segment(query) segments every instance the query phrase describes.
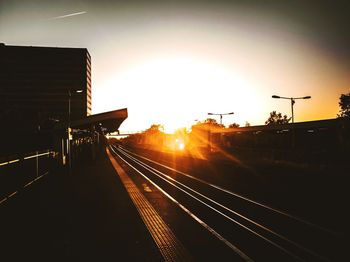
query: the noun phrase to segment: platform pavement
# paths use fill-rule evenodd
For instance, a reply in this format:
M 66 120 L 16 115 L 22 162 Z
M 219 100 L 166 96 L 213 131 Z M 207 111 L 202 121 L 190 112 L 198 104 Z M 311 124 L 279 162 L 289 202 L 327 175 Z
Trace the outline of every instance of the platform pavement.
M 80 159 L 80 165 L 76 164 L 70 175 L 66 170 L 57 171 L 48 175 L 29 187 L 19 192 L 19 194 L 0 206 L 0 261 L 163 261 L 158 250 L 132 202 L 104 151 L 95 161 L 89 161 L 85 159 Z

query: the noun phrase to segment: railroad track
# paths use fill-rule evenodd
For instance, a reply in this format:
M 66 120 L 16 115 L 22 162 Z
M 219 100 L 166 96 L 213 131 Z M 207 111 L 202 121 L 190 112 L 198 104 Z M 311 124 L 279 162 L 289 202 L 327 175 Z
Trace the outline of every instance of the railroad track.
M 192 218 L 202 226 L 214 237 L 244 261 L 331 261 L 338 260 L 343 257 L 341 245 L 341 235 L 330 230 L 265 204 L 251 199 L 220 186 L 204 181 L 199 177 L 188 174 L 132 152 L 122 147 L 114 145 L 110 147 L 115 156 L 125 163 L 138 174 L 158 189 L 167 197 Z

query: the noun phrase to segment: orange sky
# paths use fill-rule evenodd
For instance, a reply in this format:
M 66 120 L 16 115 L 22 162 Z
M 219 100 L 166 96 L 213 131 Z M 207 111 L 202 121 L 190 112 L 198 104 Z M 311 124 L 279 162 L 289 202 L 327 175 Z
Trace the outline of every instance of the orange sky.
M 222 1 L 208 2 L 189 1 L 170 4 L 150 1 L 147 5 L 140 2 L 131 3 L 100 1 L 98 6 L 94 1 L 62 1 L 52 4 L 42 0 L 29 0 L 24 2 L 13 0 L 0 5 L 0 42 L 16 45 L 87 47 L 92 57 L 92 111 L 96 113 L 127 107 L 130 117 L 123 123 L 121 130 L 131 131 L 144 130 L 154 123 L 163 124 L 168 132 L 179 126 L 190 126 L 197 119 L 202 120 L 208 117 L 207 112 L 220 113 L 232 112 L 236 114 L 223 117 L 224 125 L 236 122 L 242 125 L 247 121 L 254 125 L 263 124 L 274 109 L 290 116 L 290 103 L 286 100 L 271 99 L 271 95 L 292 96 L 312 96 L 311 100 L 298 100 L 295 106 L 295 121 L 335 118 L 339 110 L 338 101 L 340 94 L 350 92 L 349 55 L 348 51 L 349 38 L 345 31 L 340 31 L 347 16 L 345 7 L 332 10 L 327 6 L 301 3 L 283 5 L 277 1 L 265 6 L 256 1 L 249 4 Z
M 223 113 L 234 111 L 234 116 L 223 117 L 224 124 L 236 122 L 242 125 L 247 121 L 254 125 L 263 124 L 272 110 L 276 110 L 288 115 L 292 114 L 289 101 L 271 99 L 272 94 L 297 97 L 311 95 L 311 100 L 297 101 L 295 108 L 295 121 L 301 121 L 334 118 L 338 111 L 338 99 L 341 93 L 349 91 L 350 79 L 347 69 L 310 39 L 288 31 L 288 25 L 275 25 L 275 21 L 261 19 L 264 23 L 253 22 L 247 17 L 243 17 L 239 28 L 231 27 L 233 23 L 191 19 L 179 22 L 170 20 L 166 23 L 149 28 L 138 28 L 135 33 L 137 40 L 133 38 L 124 39 L 119 42 L 123 51 L 115 56 L 128 62 L 126 67 L 121 68 L 119 59 L 111 60 L 106 59 L 102 65 L 95 64 L 97 70 L 111 72 L 100 84 L 100 89 L 95 92 L 95 101 L 104 101 L 95 106 L 97 111 L 106 111 L 116 104 L 120 107 L 128 107 L 130 116 L 122 128 L 134 130 L 142 129 L 153 123 L 164 124 L 170 130 L 178 126 L 192 125 L 195 119 L 205 119 L 208 112 Z M 207 30 L 199 31 L 199 27 Z

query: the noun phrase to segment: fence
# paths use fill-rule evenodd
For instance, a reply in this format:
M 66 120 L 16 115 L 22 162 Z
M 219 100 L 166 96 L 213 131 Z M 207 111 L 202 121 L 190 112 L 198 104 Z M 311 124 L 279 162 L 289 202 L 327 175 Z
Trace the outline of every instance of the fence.
M 43 150 L 21 155 L 16 155 L 9 157 L 4 158 L 0 158 L 0 204 L 17 194 L 20 190 L 29 186 L 46 175 L 50 173 L 55 162 L 56 152 L 49 150 Z

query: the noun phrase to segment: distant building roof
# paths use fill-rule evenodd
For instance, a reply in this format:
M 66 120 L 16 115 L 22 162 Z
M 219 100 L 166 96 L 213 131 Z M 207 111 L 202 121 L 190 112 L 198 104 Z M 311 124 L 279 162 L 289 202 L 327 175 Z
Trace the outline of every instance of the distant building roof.
M 335 119 L 320 120 L 312 121 L 300 122 L 284 124 L 264 125 L 254 126 L 244 127 L 232 128 L 220 129 L 212 131 L 212 133 L 224 133 L 245 132 L 266 131 L 286 130 L 289 129 L 293 128 L 297 129 L 320 128 L 327 128 L 341 124 L 341 119 L 337 118 Z

